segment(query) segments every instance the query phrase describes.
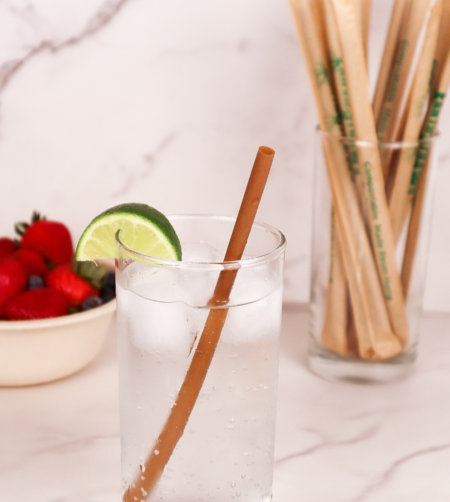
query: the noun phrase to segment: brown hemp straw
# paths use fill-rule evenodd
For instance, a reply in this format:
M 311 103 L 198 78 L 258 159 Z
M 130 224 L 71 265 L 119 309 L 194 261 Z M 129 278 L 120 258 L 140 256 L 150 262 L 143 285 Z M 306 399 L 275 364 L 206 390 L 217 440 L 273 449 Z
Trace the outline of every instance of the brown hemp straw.
M 217 346 L 228 312 L 227 308 L 212 308 L 209 313 L 204 328 L 183 383 L 163 429 L 145 463 L 145 470 L 137 475 L 134 481 L 128 488 L 123 497 L 123 502 L 134 502 L 148 499 L 152 492 L 183 433 L 202 387 Z M 241 260 L 269 173 L 275 152 L 269 147 L 261 146 L 258 151 L 224 259 L 225 262 Z M 223 305 L 227 303 L 237 272 L 238 268 L 221 270 L 210 305 Z

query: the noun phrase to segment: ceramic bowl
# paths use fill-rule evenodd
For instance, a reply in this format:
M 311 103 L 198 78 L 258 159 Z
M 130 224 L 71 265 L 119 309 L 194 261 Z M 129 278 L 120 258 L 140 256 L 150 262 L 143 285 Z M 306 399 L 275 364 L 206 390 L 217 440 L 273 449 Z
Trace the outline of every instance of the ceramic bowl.
M 47 319 L 23 321 L 0 321 L 0 386 L 19 386 L 30 385 L 48 382 L 68 376 L 80 370 L 91 362 L 99 352 L 106 338 L 116 307 L 116 299 L 105 304 L 88 311 L 60 317 Z

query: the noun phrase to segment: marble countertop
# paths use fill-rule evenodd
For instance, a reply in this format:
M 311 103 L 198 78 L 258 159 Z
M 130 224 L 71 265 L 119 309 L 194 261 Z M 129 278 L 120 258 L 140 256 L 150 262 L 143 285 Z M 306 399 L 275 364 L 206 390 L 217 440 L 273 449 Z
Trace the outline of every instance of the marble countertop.
M 285 308 L 283 322 L 274 477 L 274 502 L 442 502 L 450 500 L 448 469 L 450 462 L 450 314 L 426 314 L 423 324 L 423 330 L 415 372 L 406 380 L 389 385 L 373 386 L 327 382 L 310 373 L 306 361 L 307 315 L 305 306 L 291 305 Z M 120 502 L 121 487 L 117 371 L 115 337 L 113 328 L 98 358 L 88 367 L 72 377 L 50 384 L 25 388 L 0 388 L 0 502 Z

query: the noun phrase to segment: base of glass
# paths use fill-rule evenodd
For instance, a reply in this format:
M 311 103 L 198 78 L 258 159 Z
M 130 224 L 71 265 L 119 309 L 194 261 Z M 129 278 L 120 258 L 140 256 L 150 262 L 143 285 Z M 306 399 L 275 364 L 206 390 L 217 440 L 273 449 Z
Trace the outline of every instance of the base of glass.
M 312 372 L 326 380 L 347 382 L 361 384 L 384 384 L 389 383 L 403 379 L 411 373 L 413 369 L 416 357 L 415 352 L 407 351 L 394 358 L 382 361 L 370 361 L 352 357 L 342 357 L 321 347 L 311 346 L 309 349 L 309 366 Z

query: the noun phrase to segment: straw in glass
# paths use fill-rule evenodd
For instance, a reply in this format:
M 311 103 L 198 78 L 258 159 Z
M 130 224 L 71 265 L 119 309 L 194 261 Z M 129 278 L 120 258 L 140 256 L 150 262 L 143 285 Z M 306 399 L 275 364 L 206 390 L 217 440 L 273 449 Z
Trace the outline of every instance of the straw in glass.
M 199 341 L 181 388 L 162 431 L 159 436 L 147 459 L 142 473 L 138 473 L 135 479 L 125 492 L 123 498 L 123 502 L 132 502 L 146 500 L 151 494 L 184 431 L 205 379 L 216 349 L 228 312 L 228 308 L 212 308 L 209 313 Z M 241 259 L 255 217 L 274 157 L 274 151 L 270 148 L 262 146 L 258 151 L 225 256 L 224 261 L 237 261 Z M 221 270 L 210 305 L 225 305 L 229 298 L 238 268 Z

